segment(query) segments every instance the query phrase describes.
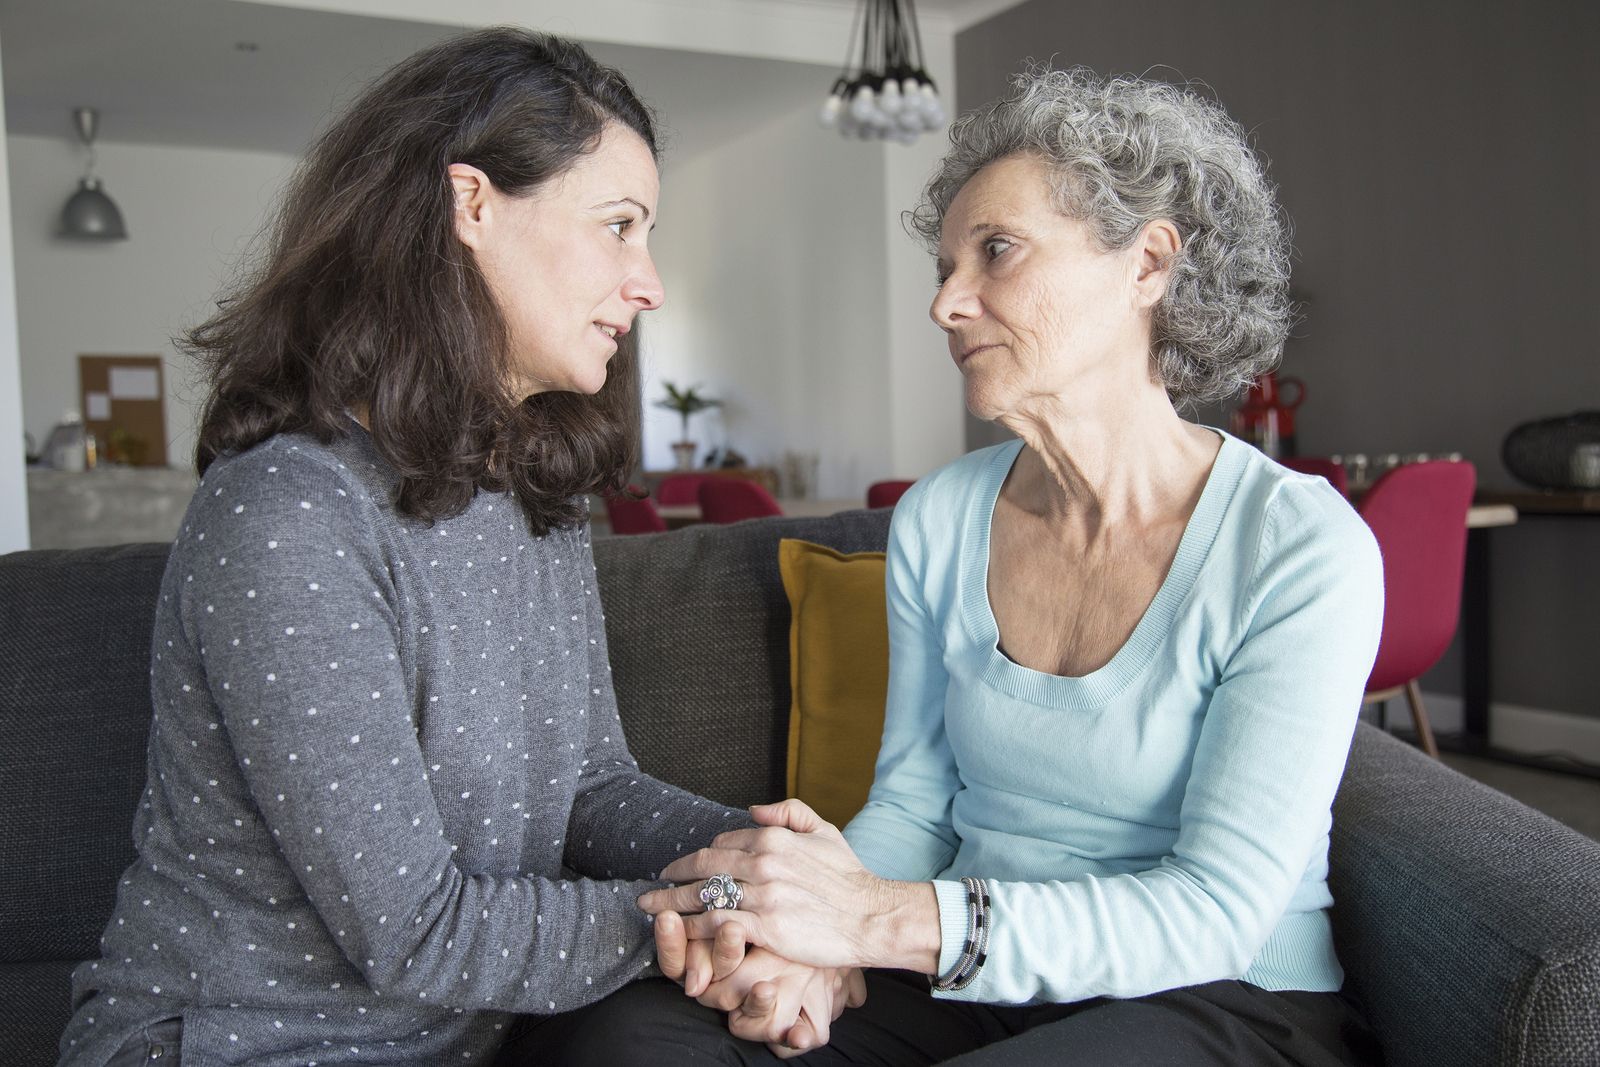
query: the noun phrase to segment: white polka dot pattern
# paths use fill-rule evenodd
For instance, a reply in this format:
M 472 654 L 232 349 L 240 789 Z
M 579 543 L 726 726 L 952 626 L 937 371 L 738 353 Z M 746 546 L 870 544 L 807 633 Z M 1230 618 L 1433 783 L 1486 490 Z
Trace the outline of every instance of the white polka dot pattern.
M 149 1019 L 185 1010 L 185 1054 L 252 1063 L 486 1062 L 503 1033 L 504 1013 L 572 1010 L 647 972 L 654 955 L 648 923 L 632 900 L 679 851 L 748 819 L 642 775 L 627 750 L 610 685 L 603 620 L 585 528 L 531 537 L 513 500 L 481 492 L 461 515 L 428 526 L 392 510 L 392 477 L 360 430 L 330 447 L 286 436 L 212 465 L 193 501 L 169 563 L 154 634 L 151 780 L 135 822 L 140 858 L 125 876 L 99 960 L 78 970 L 78 991 L 99 990 L 74 1017 L 68 1040 L 109 1049 Z

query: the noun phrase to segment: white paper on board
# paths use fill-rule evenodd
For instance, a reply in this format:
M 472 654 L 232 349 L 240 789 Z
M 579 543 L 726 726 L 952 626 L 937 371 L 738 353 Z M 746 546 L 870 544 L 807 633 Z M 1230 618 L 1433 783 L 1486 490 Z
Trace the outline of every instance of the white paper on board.
M 127 367 L 111 367 L 109 377 L 109 389 L 111 398 L 123 400 L 156 400 L 161 398 L 159 371 L 153 368 Z
M 91 421 L 103 421 L 110 419 L 110 398 L 107 393 L 97 392 L 86 393 L 86 418 Z

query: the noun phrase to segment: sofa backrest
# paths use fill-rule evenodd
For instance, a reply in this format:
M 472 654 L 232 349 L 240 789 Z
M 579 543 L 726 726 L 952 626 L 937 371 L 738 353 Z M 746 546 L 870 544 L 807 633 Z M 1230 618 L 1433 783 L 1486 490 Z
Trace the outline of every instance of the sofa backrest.
M 98 955 L 98 942 L 111 911 L 119 878 L 133 858 L 132 817 L 146 781 L 146 744 L 151 718 L 149 687 L 150 642 L 156 598 L 167 555 L 166 545 L 132 545 L 113 548 L 15 553 L 0 558 L 0 814 L 0 1044 L 8 1063 L 54 1063 L 57 1039 L 69 1015 L 69 973 L 78 961 Z
M 595 540 L 594 549 L 619 709 L 629 743 L 644 770 L 700 794 L 737 807 L 781 798 L 784 791 L 789 704 L 789 608 L 778 571 L 778 541 L 789 536 L 823 544 L 844 553 L 884 549 L 891 512 L 862 510 L 824 518 L 764 519 L 724 526 L 695 526 L 668 535 L 617 537 Z

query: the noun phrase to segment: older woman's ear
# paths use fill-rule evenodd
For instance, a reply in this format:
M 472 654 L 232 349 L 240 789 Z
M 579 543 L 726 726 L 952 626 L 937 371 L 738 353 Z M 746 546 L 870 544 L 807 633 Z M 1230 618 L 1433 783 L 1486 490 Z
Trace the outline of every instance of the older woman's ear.
M 1137 258 L 1134 282 L 1136 307 L 1147 308 L 1155 306 L 1165 294 L 1169 279 L 1169 268 L 1173 258 L 1181 251 L 1182 239 L 1174 223 L 1165 219 L 1156 219 L 1145 225 L 1135 243 Z
M 451 163 L 447 169 L 452 188 L 455 226 L 458 237 L 466 246 L 478 251 L 483 246 L 492 217 L 491 199 L 493 188 L 485 172 L 469 164 Z

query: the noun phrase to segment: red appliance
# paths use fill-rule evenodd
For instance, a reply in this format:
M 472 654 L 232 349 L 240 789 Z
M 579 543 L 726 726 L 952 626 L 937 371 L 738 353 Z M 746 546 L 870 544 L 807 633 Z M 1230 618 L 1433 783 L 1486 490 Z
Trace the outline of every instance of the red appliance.
M 1279 378 L 1275 371 L 1268 371 L 1251 385 L 1244 401 L 1231 417 L 1231 429 L 1234 435 L 1254 445 L 1275 458 L 1296 456 L 1295 427 L 1295 412 L 1308 395 L 1303 381 L 1293 377 Z

